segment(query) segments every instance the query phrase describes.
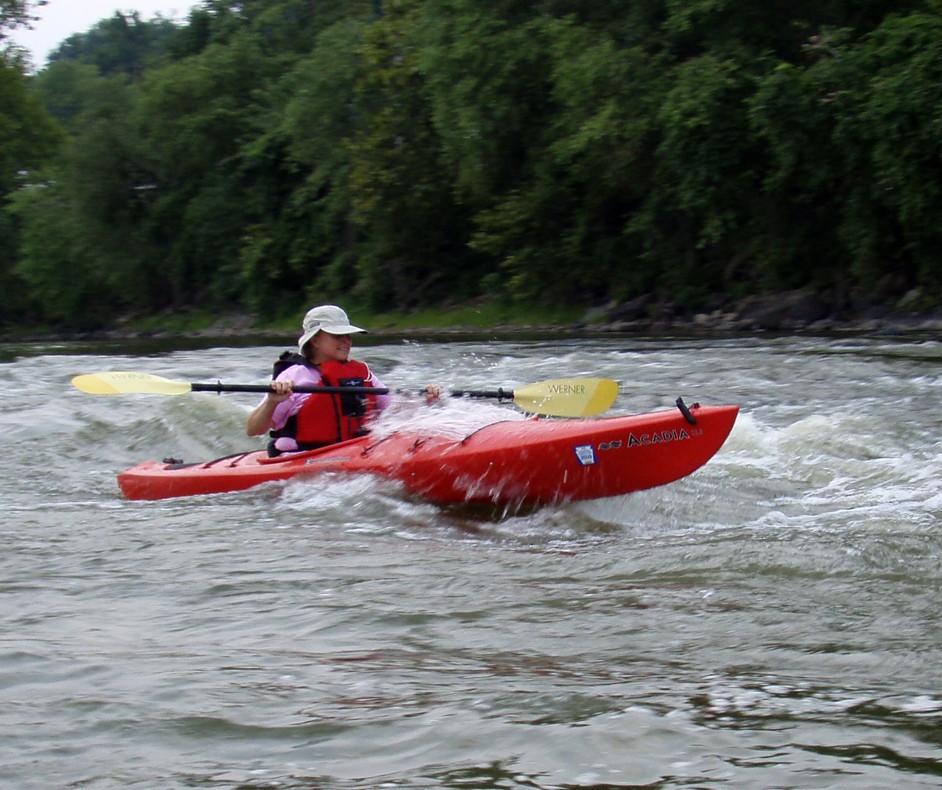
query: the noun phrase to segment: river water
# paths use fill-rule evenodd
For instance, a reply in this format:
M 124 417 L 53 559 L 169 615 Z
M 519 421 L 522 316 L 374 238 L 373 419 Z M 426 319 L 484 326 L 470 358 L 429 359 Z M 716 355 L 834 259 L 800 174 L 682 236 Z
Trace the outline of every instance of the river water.
M 207 459 L 262 444 L 242 433 L 256 395 L 89 396 L 69 387 L 72 375 L 103 370 L 138 370 L 187 381 L 261 382 L 282 345 L 188 349 L 46 346 L 0 346 L 2 550 L 0 554 L 0 785 L 11 788 L 577 788 L 922 788 L 942 785 L 942 491 L 942 344 L 933 339 L 853 338 L 606 339 L 436 342 L 373 340 L 356 351 L 391 386 L 497 387 L 579 375 L 606 376 L 622 383 L 612 415 L 669 407 L 679 395 L 689 403 L 738 403 L 742 410 L 728 442 L 711 462 L 686 480 L 635 495 L 520 513 L 482 513 L 435 507 L 378 480 L 326 477 L 225 495 L 156 502 L 126 502 L 116 488 L 115 473 L 145 458 Z M 499 418 L 514 407 L 474 403 Z M 456 420 L 470 402 L 447 403 Z

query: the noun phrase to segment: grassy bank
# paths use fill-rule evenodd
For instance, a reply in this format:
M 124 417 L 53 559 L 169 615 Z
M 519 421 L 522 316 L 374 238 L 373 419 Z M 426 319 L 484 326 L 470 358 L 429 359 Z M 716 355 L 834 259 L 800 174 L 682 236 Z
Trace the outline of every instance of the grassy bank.
M 124 316 L 95 330 L 83 331 L 49 325 L 6 327 L 0 334 L 0 342 L 23 342 L 41 340 L 152 338 L 176 336 L 228 337 L 275 336 L 292 337 L 298 333 L 303 315 L 302 309 L 292 314 L 258 316 L 242 313 L 217 314 L 202 310 L 192 310 L 143 316 Z M 540 331 L 574 326 L 584 319 L 587 310 L 581 307 L 561 309 L 510 307 L 500 303 L 484 303 L 479 301 L 472 304 L 451 305 L 408 312 L 403 311 L 374 313 L 351 306 L 345 306 L 353 323 L 364 327 L 374 335 L 402 335 L 419 334 L 438 335 L 486 332 Z
M 483 330 L 546 327 L 575 324 L 584 314 L 586 309 L 580 307 L 561 309 L 510 307 L 497 303 L 485 303 L 477 302 L 472 304 L 443 306 L 443 307 L 412 312 L 397 312 L 383 313 L 367 317 L 364 321 L 373 331 L 396 333 L 412 331 L 438 331 Z
M 352 322 L 376 334 L 451 333 L 502 330 L 510 331 L 565 326 L 571 326 L 583 320 L 587 309 L 583 307 L 556 309 L 517 306 L 511 307 L 500 303 L 476 302 L 466 304 L 453 304 L 413 311 L 392 311 L 375 313 L 344 304 Z M 238 316 L 211 317 L 195 313 L 188 322 L 185 316 L 177 316 L 174 325 L 164 327 L 165 331 L 190 331 L 209 332 L 221 330 L 236 331 L 240 330 L 291 335 L 299 330 L 303 314 L 300 309 L 296 314 L 281 316 L 242 317 Z M 155 330 L 159 322 L 149 319 L 134 325 L 149 330 Z

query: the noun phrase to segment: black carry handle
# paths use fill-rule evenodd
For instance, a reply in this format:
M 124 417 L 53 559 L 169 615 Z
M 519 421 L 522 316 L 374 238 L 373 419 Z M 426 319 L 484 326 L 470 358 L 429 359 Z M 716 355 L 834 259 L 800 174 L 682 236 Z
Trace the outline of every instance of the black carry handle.
M 696 425 L 697 421 L 681 397 L 678 397 L 676 401 L 676 406 L 681 412 L 688 423 L 692 425 Z M 699 404 L 695 404 L 695 409 Z

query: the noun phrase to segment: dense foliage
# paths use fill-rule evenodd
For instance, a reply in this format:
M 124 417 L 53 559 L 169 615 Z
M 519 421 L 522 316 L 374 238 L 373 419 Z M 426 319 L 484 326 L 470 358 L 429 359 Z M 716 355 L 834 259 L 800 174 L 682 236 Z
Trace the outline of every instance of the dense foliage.
M 407 309 L 483 296 L 550 305 L 590 304 L 648 294 L 687 310 L 703 309 L 733 295 L 807 286 L 827 295 L 838 308 L 873 299 L 889 302 L 917 289 L 926 305 L 939 304 L 942 290 L 942 7 L 940 0 L 540 0 L 204 0 L 182 24 L 121 13 L 62 43 L 43 70 L 28 76 L 25 61 L 9 48 L 0 64 L 0 283 L 8 297 L 0 306 L 0 323 L 54 322 L 67 327 L 98 327 L 122 315 L 191 308 L 246 309 L 270 318 L 328 298 L 369 309 Z M 25 20 L 28 2 L 0 0 L 0 31 Z

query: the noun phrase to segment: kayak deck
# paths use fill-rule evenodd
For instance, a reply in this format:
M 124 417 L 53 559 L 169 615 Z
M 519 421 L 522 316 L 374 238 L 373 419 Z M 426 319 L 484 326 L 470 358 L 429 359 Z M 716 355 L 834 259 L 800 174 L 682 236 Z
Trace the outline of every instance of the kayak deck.
M 324 448 L 269 458 L 264 451 L 247 452 L 194 464 L 145 461 L 117 475 L 119 486 L 128 499 L 154 499 L 240 491 L 260 484 L 332 472 L 373 474 L 401 483 L 409 492 L 438 503 L 543 504 L 608 497 L 663 485 L 690 474 L 708 461 L 725 442 L 737 417 L 738 406 L 686 406 L 678 399 L 678 408 L 636 415 L 588 419 L 555 420 L 539 418 L 492 423 L 460 439 L 418 432 L 396 433 L 380 438 L 365 436 Z

